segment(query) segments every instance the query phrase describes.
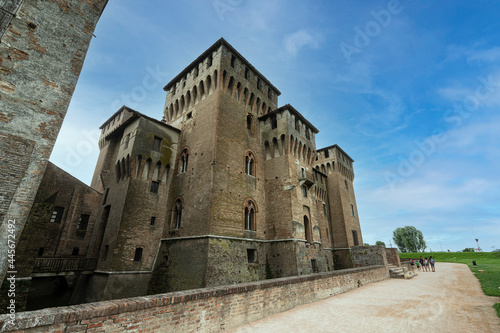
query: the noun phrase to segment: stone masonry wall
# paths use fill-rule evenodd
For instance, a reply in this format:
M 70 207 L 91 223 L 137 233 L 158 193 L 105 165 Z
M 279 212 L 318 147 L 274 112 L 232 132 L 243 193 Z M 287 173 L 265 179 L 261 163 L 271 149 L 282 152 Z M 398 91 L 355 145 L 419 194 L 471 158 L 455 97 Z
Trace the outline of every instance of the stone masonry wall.
M 375 265 L 382 265 L 387 266 L 388 262 L 386 255 L 386 250 L 384 246 L 355 246 L 351 247 L 351 251 L 352 259 L 354 267 L 365 267 Z
M 68 0 L 24 0 L 19 7 L 20 1 L 0 1 L 0 30 L 3 34 L 0 41 L 0 155 L 0 183 L 3 187 L 0 191 L 0 235 L 6 235 L 9 220 L 16 221 L 16 240 L 22 231 L 37 191 L 80 73 L 93 31 L 107 0 L 90 0 L 86 1 Z M 0 263 L 0 280 L 6 272 L 7 257 L 3 257 Z M 0 246 L 0 253 L 7 253 L 7 242 L 3 242 Z
M 217 332 L 239 326 L 288 309 L 322 299 L 351 290 L 366 284 L 390 278 L 388 270 L 383 265 L 332 272 L 254 282 L 236 285 L 199 289 L 126 299 L 47 309 L 17 314 L 15 326 L 9 326 L 7 315 L 0 316 L 0 331 L 49 332 L 119 332 L 126 330 L 143 331 L 161 331 L 190 332 L 198 330 L 205 332 Z

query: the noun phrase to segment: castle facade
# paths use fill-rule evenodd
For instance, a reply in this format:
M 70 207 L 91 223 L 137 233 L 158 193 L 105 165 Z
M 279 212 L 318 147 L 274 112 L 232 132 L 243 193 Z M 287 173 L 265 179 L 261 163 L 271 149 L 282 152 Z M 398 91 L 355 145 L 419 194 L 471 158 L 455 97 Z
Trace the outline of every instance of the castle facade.
M 313 273 L 352 267 L 349 248 L 363 243 L 353 185 L 353 159 L 337 145 L 316 149 L 315 137 L 319 131 L 291 105 L 278 106 L 280 91 L 227 42 L 221 38 L 190 64 L 164 87 L 167 94 L 162 120 L 157 120 L 124 106 L 103 124 L 99 142 L 100 154 L 91 184 L 92 196 L 99 192 L 101 197 L 86 213 L 61 214 L 61 230 L 74 224 L 72 233 L 82 229 L 78 216 L 85 215 L 88 221 L 76 255 L 95 260 L 95 267 L 76 283 L 84 293 L 77 298 L 81 301 L 94 301 Z M 66 250 L 57 253 L 61 257 L 74 255 L 69 244 Z M 45 248 L 38 255 L 39 259 L 56 253 Z

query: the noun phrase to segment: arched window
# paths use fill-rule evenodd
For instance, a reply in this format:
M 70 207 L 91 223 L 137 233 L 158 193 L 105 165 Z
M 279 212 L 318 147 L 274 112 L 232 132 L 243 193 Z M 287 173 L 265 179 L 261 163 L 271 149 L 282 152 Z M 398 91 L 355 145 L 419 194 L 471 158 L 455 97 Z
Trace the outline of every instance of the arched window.
M 200 101 L 203 96 L 204 96 L 205 92 L 204 82 L 202 80 L 199 85 L 199 89 L 200 99 Z
M 256 230 L 256 207 L 255 203 L 251 200 L 250 199 L 245 202 L 244 213 L 245 211 L 245 230 L 254 231 Z
M 304 224 L 305 236 L 307 243 L 311 244 L 312 243 L 312 239 L 311 228 L 310 222 L 308 217 L 304 215 Z
M 210 75 L 208 75 L 206 81 L 206 87 L 207 85 L 206 91 L 207 89 L 207 94 L 210 94 L 211 93 L 212 85 L 212 80 Z
M 189 152 L 187 148 L 184 148 L 179 157 L 179 172 L 181 173 L 185 173 L 186 171 L 187 173 Z
M 251 131 L 253 126 L 253 119 L 252 115 L 248 114 L 246 118 L 246 121 L 247 129 Z
M 133 261 L 136 262 L 141 261 L 142 259 L 143 248 L 139 247 L 137 248 L 136 248 Z
M 245 174 L 249 175 L 254 176 L 256 175 L 255 160 L 255 155 L 250 151 L 248 151 L 245 155 Z
M 173 207 L 172 222 L 174 229 L 178 229 L 181 227 L 181 223 L 183 206 L 182 202 L 180 198 L 178 198 L 174 203 Z
M 267 160 L 271 159 L 270 146 L 268 141 L 267 140 L 264 142 L 265 150 L 265 160 Z
M 227 89 L 230 95 L 232 94 L 232 92 L 234 85 L 234 77 L 231 76 L 228 84 L 228 88 Z

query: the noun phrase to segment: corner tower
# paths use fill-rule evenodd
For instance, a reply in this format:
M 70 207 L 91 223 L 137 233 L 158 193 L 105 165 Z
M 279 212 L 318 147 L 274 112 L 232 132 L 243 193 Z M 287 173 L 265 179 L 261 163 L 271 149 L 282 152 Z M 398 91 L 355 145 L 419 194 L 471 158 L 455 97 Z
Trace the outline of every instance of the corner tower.
M 333 232 L 333 238 L 336 260 L 341 268 L 348 268 L 351 264 L 348 255 L 351 246 L 356 246 L 364 244 L 363 243 L 353 184 L 354 178 L 353 159 L 343 150 L 337 145 L 333 145 L 318 150 L 315 164 L 315 168 L 328 176 L 327 187 Z

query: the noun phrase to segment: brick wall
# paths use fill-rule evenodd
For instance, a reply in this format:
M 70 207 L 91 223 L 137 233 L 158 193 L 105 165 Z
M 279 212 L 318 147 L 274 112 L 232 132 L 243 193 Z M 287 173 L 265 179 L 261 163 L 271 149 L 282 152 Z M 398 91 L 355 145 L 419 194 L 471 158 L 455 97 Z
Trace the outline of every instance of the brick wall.
M 401 264 L 399 256 L 399 253 L 397 248 L 386 248 L 385 250 L 386 256 L 388 263 L 399 267 Z
M 200 330 L 204 332 L 214 332 L 239 326 L 288 309 L 322 299 L 351 290 L 363 285 L 389 278 L 389 271 L 383 265 L 347 270 L 255 282 L 236 285 L 193 290 L 126 299 L 47 309 L 17 314 L 15 326 L 9 328 L 7 315 L 0 316 L 0 331 L 9 331 L 24 330 L 24 332 L 76 332 L 93 331 L 120 332 L 125 330 L 146 331 L 169 331 L 182 332 Z

